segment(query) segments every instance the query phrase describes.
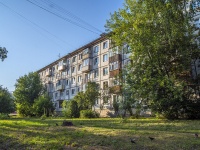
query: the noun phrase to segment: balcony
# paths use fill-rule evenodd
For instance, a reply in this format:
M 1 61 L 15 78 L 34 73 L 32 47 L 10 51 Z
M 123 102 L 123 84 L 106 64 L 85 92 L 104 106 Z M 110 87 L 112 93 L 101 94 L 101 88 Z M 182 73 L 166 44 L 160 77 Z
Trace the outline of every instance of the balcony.
M 45 75 L 47 77 L 51 76 L 52 74 L 52 72 L 51 71 L 47 71 Z
M 109 72 L 109 77 L 112 78 L 118 76 L 116 75 L 120 75 L 119 74 L 121 70 L 122 69 L 116 69 L 118 70 L 113 70 Z
M 57 70 L 62 71 L 66 69 L 66 65 L 62 65 L 57 68 L 59 69 Z
M 116 54 L 116 55 L 109 57 L 109 63 L 116 62 L 118 62 L 116 61 L 120 62 L 122 61 L 122 57 L 121 54 Z
M 121 86 L 119 85 L 115 85 L 109 88 L 109 93 L 116 94 L 122 93 L 121 92 Z
M 84 54 L 82 57 L 82 60 L 92 57 L 90 55 L 90 53 L 86 53 L 88 54 Z
M 65 89 L 65 86 L 61 84 L 62 85 L 58 85 L 56 88 L 57 91 L 60 91 Z
M 91 65 L 86 65 L 88 66 L 83 66 L 82 68 L 82 72 L 89 72 L 91 68 Z

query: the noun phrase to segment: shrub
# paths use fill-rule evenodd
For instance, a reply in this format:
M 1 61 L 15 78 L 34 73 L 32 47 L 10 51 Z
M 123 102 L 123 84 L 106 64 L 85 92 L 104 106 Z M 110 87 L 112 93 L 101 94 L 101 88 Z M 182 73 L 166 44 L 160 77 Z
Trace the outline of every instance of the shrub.
M 80 117 L 83 118 L 99 118 L 100 115 L 98 115 L 100 114 L 95 111 L 89 110 L 83 110 L 81 111 L 80 112 Z
M 10 118 L 8 114 L 0 113 L 0 119 L 9 119 Z

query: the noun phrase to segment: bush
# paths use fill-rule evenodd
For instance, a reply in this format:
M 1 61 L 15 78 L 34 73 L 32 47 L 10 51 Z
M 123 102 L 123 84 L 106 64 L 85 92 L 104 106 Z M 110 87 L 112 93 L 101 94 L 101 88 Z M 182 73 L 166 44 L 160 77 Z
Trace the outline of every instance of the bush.
M 80 118 L 99 118 L 100 114 L 95 111 L 89 110 L 81 110 L 80 113 Z
M 8 114 L 0 113 L 0 119 L 9 119 L 10 118 Z

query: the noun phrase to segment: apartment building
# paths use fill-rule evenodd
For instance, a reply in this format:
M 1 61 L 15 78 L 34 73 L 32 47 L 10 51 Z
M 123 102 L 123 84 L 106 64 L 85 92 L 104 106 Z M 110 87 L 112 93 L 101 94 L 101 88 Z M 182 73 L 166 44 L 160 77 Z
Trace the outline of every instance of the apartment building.
M 81 91 L 85 91 L 88 82 L 91 81 L 98 83 L 100 87 L 100 93 L 106 96 L 106 103 L 104 103 L 104 109 L 108 110 L 112 110 L 112 106 L 113 100 L 119 100 L 123 97 L 120 95 L 121 87 L 116 79 L 116 77 L 122 69 L 129 61 L 128 46 L 116 47 L 114 52 L 110 41 L 105 35 L 85 45 L 57 60 L 37 71 L 39 74 L 43 83 L 47 89 L 47 91 L 51 98 L 55 106 L 57 112 L 62 112 L 62 103 L 65 99 L 67 101 L 72 99 L 77 93 Z M 102 106 L 104 97 L 100 97 L 102 98 L 97 99 L 94 107 L 96 111 Z M 109 92 L 107 87 L 111 88 L 113 92 Z

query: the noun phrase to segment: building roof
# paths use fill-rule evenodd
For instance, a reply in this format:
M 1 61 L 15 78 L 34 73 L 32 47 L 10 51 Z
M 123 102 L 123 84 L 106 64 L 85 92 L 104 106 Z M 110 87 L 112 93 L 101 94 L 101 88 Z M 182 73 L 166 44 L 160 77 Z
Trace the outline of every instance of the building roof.
M 53 66 L 54 65 L 58 64 L 59 61 L 69 58 L 79 53 L 85 49 L 95 45 L 101 42 L 106 39 L 108 39 L 107 34 L 102 34 L 101 37 L 100 37 L 85 45 L 75 50 L 70 53 L 69 53 L 66 55 L 60 58 L 53 62 L 42 68 L 37 71 L 38 73 L 47 69 L 48 68 Z

